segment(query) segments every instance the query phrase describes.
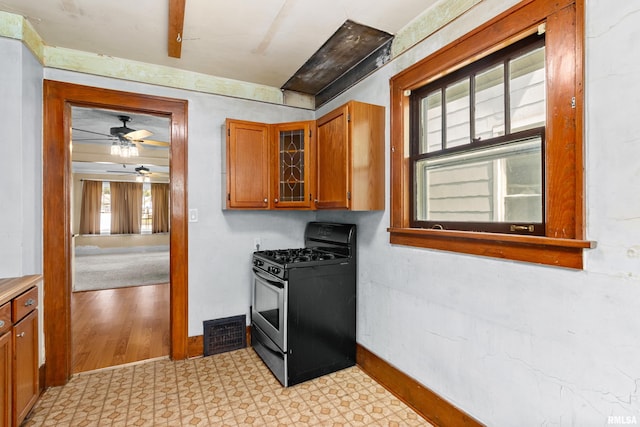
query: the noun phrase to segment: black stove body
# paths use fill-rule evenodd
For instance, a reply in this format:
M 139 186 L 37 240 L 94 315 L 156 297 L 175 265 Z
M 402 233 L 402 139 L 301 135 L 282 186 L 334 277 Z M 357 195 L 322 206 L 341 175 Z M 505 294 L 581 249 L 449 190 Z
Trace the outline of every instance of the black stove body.
M 253 291 L 251 343 L 256 352 L 284 386 L 289 386 L 354 365 L 356 348 L 356 254 L 357 242 L 355 225 L 319 222 L 309 222 L 305 228 L 305 248 L 268 251 L 258 251 L 253 254 Z

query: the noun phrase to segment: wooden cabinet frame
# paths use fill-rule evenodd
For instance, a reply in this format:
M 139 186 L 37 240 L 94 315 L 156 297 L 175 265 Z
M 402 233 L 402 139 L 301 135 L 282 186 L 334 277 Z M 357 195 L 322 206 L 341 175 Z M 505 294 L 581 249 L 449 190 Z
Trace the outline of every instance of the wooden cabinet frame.
M 0 335 L 0 426 L 8 426 L 10 425 L 12 410 L 12 378 L 13 366 L 12 361 L 13 357 L 12 344 L 12 333 L 10 328 L 8 331 Z

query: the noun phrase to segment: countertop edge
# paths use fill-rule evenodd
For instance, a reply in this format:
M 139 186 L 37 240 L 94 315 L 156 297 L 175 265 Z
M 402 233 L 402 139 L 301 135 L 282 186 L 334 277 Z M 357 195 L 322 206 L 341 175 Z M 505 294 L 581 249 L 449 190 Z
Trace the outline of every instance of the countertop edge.
M 0 306 L 10 301 L 14 298 L 42 281 L 42 274 L 36 274 L 34 275 L 28 275 L 20 277 L 8 278 L 4 278 L 0 279 Z

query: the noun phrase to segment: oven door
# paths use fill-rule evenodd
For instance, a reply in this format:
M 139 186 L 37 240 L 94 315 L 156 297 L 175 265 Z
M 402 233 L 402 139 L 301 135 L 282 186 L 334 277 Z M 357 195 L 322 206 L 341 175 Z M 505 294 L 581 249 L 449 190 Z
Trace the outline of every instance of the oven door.
M 288 285 L 287 281 L 280 279 L 254 267 L 252 322 L 258 326 L 285 354 L 287 350 L 287 291 Z

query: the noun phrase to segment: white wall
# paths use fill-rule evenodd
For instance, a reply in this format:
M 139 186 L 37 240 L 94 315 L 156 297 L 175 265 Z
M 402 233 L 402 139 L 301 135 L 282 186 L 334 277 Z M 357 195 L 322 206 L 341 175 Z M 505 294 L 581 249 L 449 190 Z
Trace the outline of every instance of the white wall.
M 493 426 L 540 425 L 567 426 L 604 426 L 609 420 L 640 421 L 638 390 L 640 382 L 640 161 L 640 135 L 634 124 L 640 114 L 640 55 L 635 54 L 640 36 L 640 3 L 587 0 L 586 5 L 586 178 L 587 238 L 597 241 L 598 248 L 586 251 L 586 270 L 576 271 L 388 244 L 389 204 L 385 213 L 356 215 L 359 231 L 358 342 L 484 423 Z M 472 29 L 509 6 L 515 1 L 485 0 L 474 9 L 321 110 L 320 114 L 351 98 L 389 106 L 388 79 L 397 72 Z M 321 213 L 319 219 L 353 220 L 354 215 Z M 387 179 L 389 175 L 389 158 L 387 154 Z
M 27 49 L 18 41 L 0 38 L 0 122 L 2 130 L 0 151 L 0 277 L 11 277 L 42 272 L 42 217 L 41 184 L 42 168 L 41 164 L 42 94 L 42 67 Z
M 638 387 L 640 380 L 640 322 L 637 309 L 640 298 L 640 201 L 638 193 L 640 138 L 632 125 L 640 111 L 639 82 L 640 57 L 636 55 L 640 14 L 638 2 L 586 1 L 586 177 L 587 237 L 598 242 L 598 248 L 587 251 L 585 271 L 576 271 L 388 244 L 388 178 L 386 212 L 318 213 L 318 218 L 356 222 L 359 227 L 359 275 L 358 342 L 484 423 L 494 426 L 535 425 L 579 426 L 606 425 L 610 416 L 639 416 Z M 221 126 L 225 117 L 271 122 L 312 118 L 312 112 L 48 69 L 45 78 L 189 100 L 189 207 L 199 209 L 199 222 L 189 224 L 189 335 L 202 334 L 202 321 L 249 311 L 249 263 L 254 237 L 261 237 L 264 249 L 301 245 L 304 222 L 316 218 L 314 213 L 229 212 L 221 210 Z M 11 253 L 12 248 L 29 240 L 14 229 L 41 228 L 39 216 L 23 219 L 25 208 L 8 208 L 10 200 L 28 204 L 9 182 L 33 192 L 35 210 L 40 210 L 39 190 L 34 183 L 20 184 L 17 178 L 30 175 L 34 154 L 27 155 L 5 141 L 21 140 L 26 130 L 13 128 L 20 116 L 12 107 L 23 102 L 34 117 L 36 109 L 16 91 L 23 71 L 14 62 L 21 50 L 17 42 L 0 39 L 0 97 L 0 121 L 7 137 L 0 147 L 3 207 L 0 211 L 0 273 L 17 270 L 14 265 L 34 263 L 35 244 L 21 256 Z M 319 111 L 318 116 L 351 98 L 384 105 L 389 115 L 389 77 L 513 5 L 516 0 L 483 0 L 472 10 Z

